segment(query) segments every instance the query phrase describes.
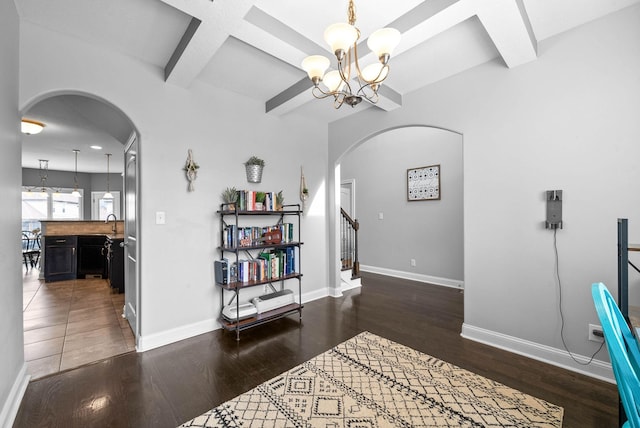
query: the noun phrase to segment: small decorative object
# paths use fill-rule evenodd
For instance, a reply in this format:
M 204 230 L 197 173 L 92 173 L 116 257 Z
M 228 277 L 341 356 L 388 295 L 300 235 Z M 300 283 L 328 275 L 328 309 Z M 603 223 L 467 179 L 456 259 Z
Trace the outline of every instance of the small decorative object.
M 276 210 L 281 211 L 283 208 L 284 199 L 283 192 L 281 189 L 276 195 Z
M 429 166 L 410 169 L 407 170 L 407 201 L 433 200 L 440 200 L 440 165 L 433 165 Z
M 256 191 L 256 211 L 260 211 L 264 210 L 264 203 L 266 199 L 266 194 L 267 193 L 258 191 L 257 193 Z
M 265 162 L 261 159 L 255 156 L 251 156 L 244 164 L 246 168 L 247 181 L 251 183 L 260 183 Z
M 300 198 L 303 204 L 303 208 L 304 210 L 305 203 L 309 196 L 309 191 L 307 187 L 305 178 L 302 167 L 301 168 L 300 189 Z
M 221 195 L 223 202 L 228 206 L 225 208 L 232 211 L 235 210 L 235 205 L 238 199 L 238 190 L 234 187 L 227 187 L 222 193 Z
M 275 228 L 271 230 L 266 232 L 265 232 L 262 238 L 264 244 L 268 245 L 275 244 L 280 244 L 282 240 L 282 233 L 280 229 L 279 228 Z
M 189 182 L 188 191 L 192 192 L 194 189 L 193 183 L 197 177 L 197 171 L 199 168 L 199 166 L 193 159 L 192 149 L 188 149 L 188 156 L 185 165 L 183 169 L 186 173 L 186 176 Z

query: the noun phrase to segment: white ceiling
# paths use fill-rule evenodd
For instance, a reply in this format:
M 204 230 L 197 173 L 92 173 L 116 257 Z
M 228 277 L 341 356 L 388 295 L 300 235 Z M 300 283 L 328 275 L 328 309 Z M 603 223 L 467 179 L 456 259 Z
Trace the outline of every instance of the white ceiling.
M 322 4 L 296 0 L 112 0 L 58 0 L 51 2 L 36 0 L 14 0 L 21 19 L 140 60 L 164 70 L 167 83 L 187 87 L 196 81 L 215 87 L 222 87 L 265 104 L 266 114 L 285 115 L 293 111 L 329 122 L 366 108 L 381 108 L 388 111 L 401 107 L 402 95 L 496 58 L 509 68 L 536 60 L 538 42 L 636 3 L 640 0 L 410 0 L 379 2 L 356 0 L 357 27 L 362 31 L 359 52 L 363 64 L 375 61 L 366 46 L 366 38 L 379 27 L 393 26 L 402 32 L 402 40 L 391 60 L 391 72 L 383 87 L 383 97 L 375 107 L 364 102 L 353 109 L 347 106 L 334 111 L 331 100 L 316 101 L 310 93 L 312 85 L 299 65 L 305 56 L 315 54 L 331 55 L 322 38 L 325 27 L 335 22 L 346 21 L 348 0 L 325 0 Z M 23 138 L 23 166 L 38 168 L 38 159 L 49 159 L 51 170 L 74 170 L 73 148 L 81 149 L 77 166 L 80 171 L 105 172 L 105 151 L 113 152 L 112 171 L 121 171 L 122 144 L 132 129 L 127 119 L 113 109 L 93 100 L 77 96 L 65 96 L 42 101 L 23 115 L 47 123 L 44 133 Z M 105 148 L 101 153 L 87 149 L 90 144 L 100 144 Z

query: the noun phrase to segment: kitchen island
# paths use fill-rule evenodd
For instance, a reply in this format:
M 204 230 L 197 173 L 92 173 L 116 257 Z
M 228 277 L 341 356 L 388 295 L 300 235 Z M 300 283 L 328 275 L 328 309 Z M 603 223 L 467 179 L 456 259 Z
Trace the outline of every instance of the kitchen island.
M 119 264 L 116 273 L 110 265 L 110 258 L 119 248 L 113 248 L 108 245 L 114 242 L 121 243 L 124 238 L 124 222 L 113 220 L 107 223 L 103 221 L 82 221 L 48 220 L 41 222 L 42 226 L 41 232 L 43 237 L 41 264 L 41 276 L 47 282 L 76 279 L 93 278 L 108 278 L 112 276 L 122 277 L 119 270 L 124 268 Z M 114 291 L 122 293 L 124 287 L 119 282 Z

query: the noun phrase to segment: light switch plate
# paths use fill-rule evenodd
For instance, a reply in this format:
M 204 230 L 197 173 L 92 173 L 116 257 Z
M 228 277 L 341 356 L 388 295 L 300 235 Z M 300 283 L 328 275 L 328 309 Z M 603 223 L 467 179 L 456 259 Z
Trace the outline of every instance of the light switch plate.
M 156 224 L 160 225 L 161 224 L 165 224 L 166 220 L 166 217 L 165 212 L 158 211 L 157 213 L 156 211 Z

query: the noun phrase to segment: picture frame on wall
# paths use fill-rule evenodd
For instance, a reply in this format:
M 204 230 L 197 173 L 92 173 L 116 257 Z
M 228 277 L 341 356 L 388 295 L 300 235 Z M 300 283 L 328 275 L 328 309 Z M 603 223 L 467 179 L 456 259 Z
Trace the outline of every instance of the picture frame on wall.
M 408 202 L 430 200 L 440 200 L 441 196 L 440 181 L 441 170 L 439 164 L 427 166 L 407 169 L 407 198 Z

